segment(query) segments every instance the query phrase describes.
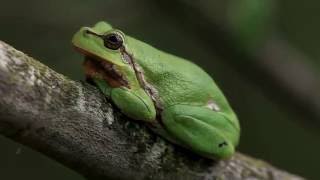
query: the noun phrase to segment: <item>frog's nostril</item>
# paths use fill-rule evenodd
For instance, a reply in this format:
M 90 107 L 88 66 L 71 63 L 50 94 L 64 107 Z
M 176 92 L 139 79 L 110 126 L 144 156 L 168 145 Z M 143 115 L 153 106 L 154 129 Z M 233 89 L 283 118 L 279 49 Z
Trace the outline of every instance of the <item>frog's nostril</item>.
M 79 33 L 83 36 L 87 36 L 89 33 L 89 29 L 87 27 L 83 27 L 83 29 L 82 27 Z
M 83 33 L 84 36 L 89 36 L 87 35 L 91 34 L 89 30 L 84 30 Z

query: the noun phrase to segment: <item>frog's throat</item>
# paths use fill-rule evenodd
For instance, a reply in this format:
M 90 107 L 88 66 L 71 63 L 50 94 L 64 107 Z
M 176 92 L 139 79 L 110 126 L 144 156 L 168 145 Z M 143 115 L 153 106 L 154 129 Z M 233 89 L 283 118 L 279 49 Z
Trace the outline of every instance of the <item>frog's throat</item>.
M 88 80 L 89 79 L 96 78 L 105 80 L 110 86 L 115 88 L 118 87 L 128 87 L 129 89 L 129 84 L 128 82 L 115 67 L 114 65 L 109 63 L 105 61 L 99 61 L 90 57 L 86 56 L 83 65 L 85 69 L 85 73 Z
M 102 79 L 108 82 L 108 84 L 112 87 L 128 87 L 129 89 L 129 84 L 125 77 L 117 70 L 115 65 L 106 60 L 92 54 L 78 47 L 75 47 L 77 51 L 78 51 L 85 56 L 85 60 L 83 64 L 85 71 L 86 77 L 87 79 L 91 79 L 95 78 Z
M 140 87 L 142 87 L 147 94 L 152 100 L 155 106 L 157 113 L 157 119 L 161 119 L 159 117 L 163 109 L 163 106 L 160 100 L 158 92 L 150 83 L 148 83 L 144 75 L 143 69 L 139 66 L 139 64 L 135 62 L 135 60 L 132 55 L 128 52 L 126 51 L 125 47 L 122 47 L 120 50 L 123 60 L 129 64 L 133 69 L 136 75 L 136 77 L 140 85 Z

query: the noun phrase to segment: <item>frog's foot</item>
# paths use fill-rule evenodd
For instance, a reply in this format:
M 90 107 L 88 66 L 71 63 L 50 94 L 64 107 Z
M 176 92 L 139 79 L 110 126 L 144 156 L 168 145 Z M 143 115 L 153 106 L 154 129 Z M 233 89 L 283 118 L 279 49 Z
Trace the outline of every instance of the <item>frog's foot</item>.
M 164 110 L 162 114 L 162 120 L 165 127 L 171 136 L 178 142 L 191 150 L 196 152 L 201 155 L 206 157 L 215 159 L 218 158 L 227 158 L 231 156 L 234 152 L 239 138 L 239 131 L 226 116 L 219 112 L 213 111 L 208 108 L 204 107 L 185 105 L 174 105 Z

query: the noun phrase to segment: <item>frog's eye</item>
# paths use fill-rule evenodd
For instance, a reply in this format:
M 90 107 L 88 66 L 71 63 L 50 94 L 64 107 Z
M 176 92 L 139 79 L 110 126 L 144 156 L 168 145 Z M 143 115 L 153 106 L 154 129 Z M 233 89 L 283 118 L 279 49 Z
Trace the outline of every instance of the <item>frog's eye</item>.
M 117 33 L 109 33 L 111 34 L 107 34 L 103 36 L 104 46 L 110 49 L 115 50 L 119 49 L 123 44 L 123 40 L 122 36 Z

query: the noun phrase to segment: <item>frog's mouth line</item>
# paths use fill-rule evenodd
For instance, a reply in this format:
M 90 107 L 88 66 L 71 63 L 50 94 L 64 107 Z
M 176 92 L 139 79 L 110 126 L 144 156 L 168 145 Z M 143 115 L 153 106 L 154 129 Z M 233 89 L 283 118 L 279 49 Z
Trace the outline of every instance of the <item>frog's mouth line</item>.
M 83 66 L 85 70 L 86 77 L 88 80 L 97 78 L 98 79 L 102 79 L 108 82 L 108 84 L 112 87 L 120 87 L 122 86 L 129 87 L 128 81 L 127 81 L 121 73 L 117 70 L 115 65 L 106 60 L 102 59 L 99 57 L 94 55 L 87 51 L 75 46 L 75 49 L 79 52 L 84 55 L 85 59 L 83 63 Z

